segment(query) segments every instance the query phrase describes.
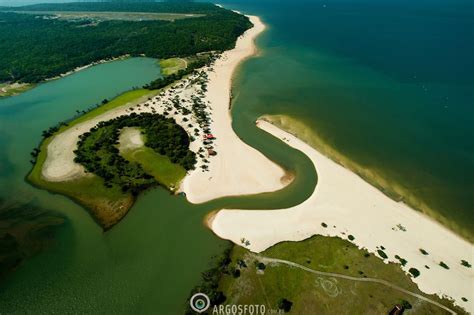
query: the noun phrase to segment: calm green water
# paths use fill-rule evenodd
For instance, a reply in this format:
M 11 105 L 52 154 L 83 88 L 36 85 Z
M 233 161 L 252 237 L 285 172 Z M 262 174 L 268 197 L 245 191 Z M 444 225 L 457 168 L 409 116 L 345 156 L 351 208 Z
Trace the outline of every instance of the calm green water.
M 40 141 L 41 131 L 74 115 L 76 110 L 82 110 L 106 98 L 110 98 L 134 86 L 141 86 L 159 76 L 159 68 L 153 59 L 137 58 L 100 65 L 59 80 L 44 84 L 21 95 L 0 100 L 0 171 L 0 197 L 10 200 L 33 201 L 44 208 L 59 212 L 67 217 L 67 222 L 57 233 L 55 247 L 27 261 L 0 286 L 0 311 L 9 313 L 14 311 L 20 313 L 33 310 L 38 313 L 63 312 L 89 313 L 93 312 L 178 314 L 185 308 L 189 292 L 199 281 L 201 272 L 207 269 L 213 255 L 220 254 L 227 243 L 214 236 L 202 223 L 204 217 L 209 211 L 223 207 L 274 208 L 293 205 L 303 201 L 312 193 L 316 180 L 314 169 L 307 158 L 298 152 L 294 152 L 272 138 L 267 153 L 298 174 L 302 174 L 291 186 L 276 195 L 270 194 L 239 198 L 226 198 L 199 206 L 191 205 L 182 197 L 173 196 L 163 189 L 155 189 L 141 196 L 126 218 L 110 231 L 104 234 L 85 210 L 65 197 L 36 189 L 25 182 L 24 177 L 30 171 L 29 153 Z

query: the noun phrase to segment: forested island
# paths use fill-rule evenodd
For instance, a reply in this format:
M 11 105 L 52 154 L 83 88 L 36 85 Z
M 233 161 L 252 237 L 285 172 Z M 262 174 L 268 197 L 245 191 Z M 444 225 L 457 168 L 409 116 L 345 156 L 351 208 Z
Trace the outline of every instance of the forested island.
M 158 184 L 152 175 L 148 174 L 139 163 L 129 161 L 120 155 L 117 147 L 121 129 L 128 127 L 136 127 L 141 130 L 145 138 L 144 145 L 159 154 L 168 157 L 172 163 L 178 164 L 187 170 L 193 169 L 196 162 L 195 153 L 188 149 L 190 141 L 187 132 L 175 122 L 173 118 L 167 118 L 159 114 L 144 113 L 138 114 L 132 113 L 105 122 L 101 122 L 89 131 L 81 135 L 76 152 L 75 162 L 83 165 L 87 171 L 100 176 L 104 181 L 105 187 L 110 188 L 117 186 L 125 193 L 132 193 L 135 197 L 141 191 Z
M 96 3 L 41 4 L 18 7 L 0 7 L 0 83 L 37 83 L 98 61 L 112 59 L 126 55 L 135 56 L 146 56 L 160 59 L 189 56 L 208 51 L 222 51 L 233 47 L 236 39 L 252 25 L 247 17 L 208 3 L 176 3 L 172 2 L 128 3 L 104 2 Z M 141 14 L 135 16 L 131 13 Z

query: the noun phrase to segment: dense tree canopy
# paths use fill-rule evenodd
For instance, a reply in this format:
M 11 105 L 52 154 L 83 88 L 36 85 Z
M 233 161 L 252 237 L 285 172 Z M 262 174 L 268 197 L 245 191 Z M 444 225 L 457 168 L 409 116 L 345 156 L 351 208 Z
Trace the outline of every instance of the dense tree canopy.
M 95 61 L 121 56 L 127 54 L 134 56 L 142 55 L 157 58 L 181 57 L 207 51 L 222 51 L 234 46 L 236 38 L 252 25 L 246 17 L 207 3 L 125 3 L 95 3 L 43 4 L 12 8 L 0 7 L 0 82 L 21 82 L 36 83 Z M 161 13 L 191 13 L 200 14 L 204 16 L 173 20 L 157 20 L 139 21 L 109 20 L 93 23 L 83 20 L 73 20 L 51 19 L 44 11 L 156 12 Z M 19 11 L 42 11 L 42 13 L 28 14 L 8 12 L 12 10 Z

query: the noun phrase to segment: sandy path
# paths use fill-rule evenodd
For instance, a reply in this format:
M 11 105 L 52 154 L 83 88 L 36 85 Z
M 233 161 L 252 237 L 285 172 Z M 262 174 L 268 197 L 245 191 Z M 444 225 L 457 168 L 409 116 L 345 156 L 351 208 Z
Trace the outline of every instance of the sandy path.
M 286 185 L 281 179 L 285 174 L 283 169 L 268 159 L 260 152 L 242 142 L 234 132 L 232 128 L 232 123 L 229 106 L 232 76 L 239 64 L 245 59 L 255 54 L 256 50 L 254 40 L 266 28 L 257 16 L 248 16 L 255 26 L 238 39 L 235 48 L 224 53 L 214 66 L 214 71 L 209 73 L 208 93 L 206 93 L 206 98 L 211 104 L 213 110 L 211 128 L 217 139 L 214 144 L 215 150 L 219 153 L 213 158 L 209 168 L 209 172 L 194 172 L 185 178 L 180 189 L 186 192 L 187 199 L 193 203 L 200 203 L 225 196 L 252 194 L 279 190 Z
M 265 121 L 259 121 L 258 126 L 291 146 L 305 153 L 312 161 L 318 173 L 318 183 L 313 194 L 303 203 L 288 209 L 274 210 L 221 210 L 214 217 L 211 223 L 212 230 L 222 238 L 231 240 L 238 245 L 242 237 L 250 241 L 249 249 L 255 252 L 260 252 L 279 242 L 288 240 L 297 241 L 305 239 L 315 234 L 344 237 L 352 234 L 355 238 L 354 243 L 374 253 L 383 245 L 390 260 L 397 262 L 394 256 L 399 255 L 409 262 L 402 268 L 406 271 L 414 266 L 422 273 L 414 280 L 423 292 L 445 294 L 455 299 L 456 303 L 472 312 L 474 297 L 474 270 L 461 265 L 461 259 L 473 262 L 474 248 L 471 244 L 431 219 L 401 203 L 397 203 L 363 180 L 355 174 L 329 159 L 307 144 L 292 135 Z M 451 268 L 447 270 L 438 265 L 441 260 Z M 425 249 L 430 255 L 421 255 L 420 248 Z M 468 298 L 468 302 L 462 301 L 462 297 Z M 329 226 L 324 229 L 322 222 Z

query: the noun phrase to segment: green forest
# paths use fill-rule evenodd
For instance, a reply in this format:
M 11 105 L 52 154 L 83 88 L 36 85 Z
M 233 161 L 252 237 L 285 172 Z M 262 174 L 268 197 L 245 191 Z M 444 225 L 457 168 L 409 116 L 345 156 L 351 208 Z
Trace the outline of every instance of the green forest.
M 141 191 L 158 184 L 152 175 L 146 173 L 142 166 L 138 163 L 130 162 L 121 156 L 118 149 L 120 130 L 125 127 L 137 127 L 141 129 L 145 137 L 145 145 L 157 153 L 168 157 L 172 163 L 179 164 L 187 170 L 193 169 L 196 162 L 195 153 L 188 149 L 190 140 L 186 131 L 171 118 L 167 118 L 158 114 L 144 113 L 140 114 L 132 113 L 131 115 L 118 117 L 109 121 L 101 122 L 89 131 L 80 136 L 76 152 L 75 162 L 83 165 L 87 171 L 103 178 L 107 188 L 120 187 L 123 193 L 129 192 L 136 196 Z
M 0 82 L 14 82 L 37 83 L 93 62 L 125 55 L 137 56 L 141 55 L 161 59 L 176 57 L 183 57 L 206 51 L 222 51 L 233 47 L 237 38 L 252 26 L 247 17 L 208 3 L 176 3 L 172 2 L 158 3 L 141 3 L 103 2 L 94 3 L 42 4 L 11 8 L 0 6 Z M 64 20 L 53 18 L 53 11 L 130 12 L 181 13 L 201 14 L 203 16 L 173 20 L 157 20 L 139 21 L 109 20 L 95 23 L 85 20 Z M 42 11 L 32 15 L 31 11 Z M 19 13 L 26 10 L 29 14 Z M 51 15 L 44 11 L 51 11 Z

